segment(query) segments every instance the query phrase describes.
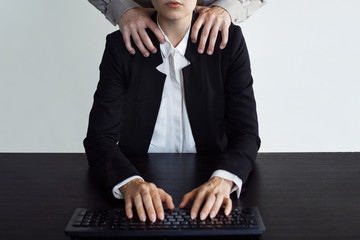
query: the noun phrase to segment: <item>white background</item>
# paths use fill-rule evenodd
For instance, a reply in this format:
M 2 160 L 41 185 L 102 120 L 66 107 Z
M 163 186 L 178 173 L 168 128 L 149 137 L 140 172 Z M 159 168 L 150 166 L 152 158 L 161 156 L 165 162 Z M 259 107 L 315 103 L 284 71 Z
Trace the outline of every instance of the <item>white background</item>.
M 360 151 L 360 2 L 355 0 L 338 1 L 332 0 L 302 1 L 272 0 L 241 25 L 248 45 L 251 59 L 262 143 L 260 152 L 291 152 Z M 80 1 L 68 0 L 56 1 L 34 0 L 30 1 L 19 0 L 17 1 L 2 1 L 0 13 L 0 152 L 83 152 L 82 141 L 86 135 L 88 116 L 92 103 L 92 98 L 98 79 L 98 69 L 105 43 L 105 36 L 116 29 L 96 9 L 85 0 Z

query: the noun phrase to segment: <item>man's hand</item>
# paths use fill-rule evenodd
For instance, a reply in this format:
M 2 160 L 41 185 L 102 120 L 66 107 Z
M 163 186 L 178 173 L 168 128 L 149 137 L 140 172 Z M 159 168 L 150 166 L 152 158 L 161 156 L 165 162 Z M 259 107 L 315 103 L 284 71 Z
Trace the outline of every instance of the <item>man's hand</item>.
M 191 39 L 194 43 L 197 41 L 197 37 L 200 29 L 203 26 L 198 48 L 198 52 L 201 54 L 204 52 L 206 43 L 210 36 L 207 52 L 208 55 L 212 55 L 214 51 L 216 40 L 218 36 L 218 32 L 221 31 L 222 35 L 222 41 L 220 45 L 220 49 L 224 49 L 226 47 L 228 40 L 228 33 L 229 27 L 231 23 L 231 18 L 229 14 L 226 10 L 222 8 L 217 6 L 211 7 L 203 7 L 197 6 L 196 10 L 199 14 L 199 16 L 195 22 L 192 28 L 191 35 Z
M 145 182 L 141 179 L 134 179 L 120 188 L 121 193 L 124 195 L 125 203 L 125 209 L 127 217 L 130 219 L 133 217 L 132 207 L 135 206 L 140 220 L 144 222 L 146 221 L 146 214 L 144 208 L 145 207 L 148 217 L 151 222 L 155 222 L 157 217 L 158 218 L 163 221 L 164 217 L 164 212 L 162 202 L 165 202 L 167 207 L 170 209 L 174 209 L 173 201 L 171 196 L 164 191 L 163 189 L 157 188 L 155 184 L 151 183 Z
M 149 52 L 156 53 L 157 51 L 149 37 L 145 29 L 148 28 L 153 32 L 158 39 L 160 43 L 164 43 L 165 39 L 163 35 L 155 22 L 151 19 L 151 15 L 154 13 L 154 9 L 140 8 L 135 8 L 127 10 L 120 19 L 119 24 L 120 30 L 122 33 L 124 42 L 127 49 L 131 54 L 135 54 L 135 49 L 132 47 L 130 37 L 133 39 L 136 45 L 143 55 L 146 57 L 150 56 Z
M 195 219 L 203 203 L 205 202 L 200 214 L 200 219 L 204 221 L 210 213 L 210 218 L 214 218 L 217 214 L 221 206 L 225 205 L 225 210 L 224 208 L 225 215 L 229 215 L 232 209 L 232 202 L 230 198 L 230 192 L 233 186 L 233 182 L 219 177 L 213 177 L 207 182 L 201 186 L 188 193 L 184 196 L 182 201 L 180 205 L 180 209 L 186 207 L 190 201 L 194 201 L 190 213 L 192 218 Z
M 134 8 L 126 11 L 121 18 L 119 22 L 119 26 L 122 33 L 126 48 L 131 54 L 135 54 L 135 49 L 132 47 L 130 38 L 132 38 L 138 48 L 146 58 L 150 55 L 149 51 L 153 53 L 158 52 L 146 32 L 146 28 L 149 28 L 155 35 L 158 39 L 160 43 L 164 43 L 165 39 L 163 35 L 155 22 L 151 20 L 151 16 L 154 12 L 154 9 L 138 8 Z M 223 49 L 226 47 L 228 40 L 228 32 L 231 22 L 231 18 L 228 12 L 224 9 L 220 7 L 201 7 L 199 6 L 195 8 L 199 15 L 192 28 L 191 35 L 191 39 L 193 42 L 197 42 L 197 38 L 200 28 L 203 27 L 199 43 L 198 51 L 201 55 L 204 52 L 206 43 L 209 40 L 207 52 L 209 55 L 213 54 L 218 32 L 221 31 L 222 35 L 222 41 L 219 48 Z

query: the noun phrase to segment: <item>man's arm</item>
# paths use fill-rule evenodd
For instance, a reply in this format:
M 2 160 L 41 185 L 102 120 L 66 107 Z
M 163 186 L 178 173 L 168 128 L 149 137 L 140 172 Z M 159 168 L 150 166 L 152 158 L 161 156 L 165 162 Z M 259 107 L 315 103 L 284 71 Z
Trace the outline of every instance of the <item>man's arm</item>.
M 146 57 L 150 55 L 149 51 L 153 53 L 158 52 L 145 31 L 145 27 L 151 29 L 158 39 L 160 43 L 164 43 L 164 37 L 155 23 L 151 21 L 150 17 L 154 10 L 140 8 L 143 7 L 152 8 L 151 1 L 147 0 L 89 0 L 89 2 L 102 12 L 113 25 L 119 24 L 120 29 L 123 34 L 123 39 L 127 49 L 130 53 L 135 54 L 135 49 L 131 46 L 130 36 L 142 54 Z M 222 49 L 226 47 L 228 38 L 228 30 L 232 18 L 234 23 L 238 23 L 246 19 L 256 10 L 265 3 L 265 0 L 219 0 L 217 1 L 201 1 L 204 3 L 213 5 L 206 7 L 196 7 L 199 14 L 199 19 L 194 25 L 192 29 L 191 38 L 196 43 L 199 31 L 203 26 L 203 29 L 199 43 L 198 51 L 201 55 L 205 50 L 205 46 L 209 39 L 208 49 L 206 51 L 210 56 L 214 51 L 215 43 L 220 30 L 222 33 L 222 41 L 219 47 Z
M 227 11 L 230 15 L 233 23 L 238 24 L 243 21 L 250 17 L 253 13 L 266 3 L 266 0 L 218 0 L 211 4 L 211 6 L 217 6 L 221 7 Z
M 151 7 L 151 1 L 140 0 L 136 1 L 130 0 L 87 0 L 103 14 L 104 14 L 106 18 L 107 19 L 115 26 L 119 23 L 120 19 L 125 12 L 130 9 L 141 7 Z
M 151 1 L 141 0 L 135 0 L 137 1 L 129 0 L 88 0 L 91 4 L 104 14 L 106 18 L 115 26 L 119 23 L 120 19 L 127 10 L 140 7 L 152 8 Z M 211 6 L 218 6 L 226 10 L 230 15 L 233 23 L 237 24 L 245 20 L 249 17 L 258 9 L 266 3 L 266 0 L 219 0 L 215 1 L 209 1 L 212 2 Z M 206 6 L 206 4 L 201 4 Z

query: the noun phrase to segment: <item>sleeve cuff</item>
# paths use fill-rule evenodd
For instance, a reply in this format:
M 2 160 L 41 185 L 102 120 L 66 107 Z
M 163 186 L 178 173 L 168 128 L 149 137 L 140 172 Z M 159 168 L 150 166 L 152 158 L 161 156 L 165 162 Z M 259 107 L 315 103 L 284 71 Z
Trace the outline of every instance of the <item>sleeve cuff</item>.
M 133 180 L 137 178 L 139 178 L 143 180 L 144 180 L 143 178 L 137 175 L 130 177 L 121 182 L 115 186 L 114 186 L 112 190 L 113 196 L 117 199 L 124 199 L 124 197 L 122 193 L 120 192 L 119 188 L 120 188 L 124 185 Z
M 115 26 L 118 24 L 121 17 L 127 10 L 134 8 L 141 7 L 140 5 L 135 2 L 131 0 L 123 1 L 125 0 L 112 0 L 108 5 L 105 13 L 105 17 Z
M 234 182 L 234 185 L 230 193 L 230 194 L 236 191 L 236 195 L 238 199 L 240 196 L 242 185 L 243 183 L 241 179 L 237 176 L 236 175 L 225 170 L 215 170 L 210 178 L 216 177 L 220 177 L 230 181 Z

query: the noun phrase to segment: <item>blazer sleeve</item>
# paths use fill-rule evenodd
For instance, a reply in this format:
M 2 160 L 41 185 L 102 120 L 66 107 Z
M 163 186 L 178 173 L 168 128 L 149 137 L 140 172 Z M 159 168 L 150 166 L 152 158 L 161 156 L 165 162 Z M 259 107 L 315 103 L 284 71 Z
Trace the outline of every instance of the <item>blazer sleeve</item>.
M 252 170 L 260 144 L 260 139 L 258 133 L 258 124 L 255 99 L 253 89 L 253 79 L 251 73 L 249 57 L 245 41 L 240 28 L 232 25 L 230 33 L 229 44 L 230 47 L 226 50 L 229 56 L 228 60 L 229 62 L 226 72 L 224 88 L 225 100 L 225 130 L 228 141 L 225 149 L 221 155 L 219 161 L 219 168 L 230 172 L 238 176 L 245 183 L 249 174 Z
M 107 41 L 100 68 L 100 80 L 98 84 L 97 89 L 94 95 L 94 100 L 92 108 L 90 112 L 87 135 L 84 141 L 84 145 L 92 175 L 95 176 L 96 181 L 102 185 L 111 196 L 112 188 L 116 185 L 129 177 L 140 174 L 121 150 L 117 144 L 120 137 L 120 128 L 122 121 L 122 112 L 126 94 L 126 85 L 123 66 L 120 56 L 121 52 L 117 45 L 122 44 L 121 40 L 121 34 L 117 31 L 107 37 Z M 126 51 L 124 46 L 122 51 Z

